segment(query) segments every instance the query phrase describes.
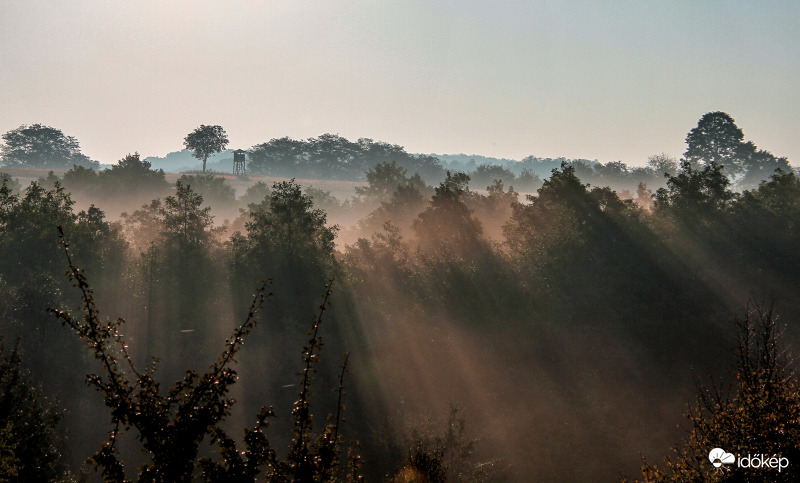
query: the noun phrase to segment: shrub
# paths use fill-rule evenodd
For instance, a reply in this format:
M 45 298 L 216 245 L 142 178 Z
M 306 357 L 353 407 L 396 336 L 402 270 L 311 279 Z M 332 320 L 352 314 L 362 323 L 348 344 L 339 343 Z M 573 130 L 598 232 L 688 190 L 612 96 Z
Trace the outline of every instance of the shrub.
M 781 343 L 781 332 L 772 308 L 765 309 L 758 305 L 735 319 L 738 329 L 736 382 L 725 390 L 714 384 L 709 388 L 700 388 L 695 408 L 690 410 L 687 415 L 691 423 L 688 439 L 682 446 L 676 446 L 674 455 L 667 458 L 664 466 L 649 465 L 645 460 L 642 467 L 644 482 L 722 481 L 797 481 L 797 467 L 800 463 L 800 383 L 789 367 L 790 360 Z M 741 468 L 731 464 L 715 468 L 709 460 L 709 452 L 715 448 L 721 448 L 735 455 L 762 454 L 768 456 L 777 455 L 788 458 L 790 466 L 782 471 L 762 468 L 754 469 Z
M 82 271 L 73 264 L 68 244 L 59 226 L 60 238 L 68 262 L 70 279 L 80 292 L 83 300 L 82 315 L 79 319 L 68 312 L 51 309 L 59 319 L 85 341 L 102 367 L 102 375 L 90 375 L 87 382 L 101 393 L 111 413 L 111 429 L 107 441 L 89 460 L 102 474 L 104 481 L 128 481 L 117 443 L 123 434 L 132 428 L 136 430 L 142 449 L 151 459 L 138 469 L 138 481 L 167 482 L 193 481 L 200 475 L 204 481 L 256 481 L 260 474 L 270 481 L 325 481 L 358 478 L 358 455 L 348 454 L 349 464 L 341 465 L 339 429 L 342 405 L 342 384 L 347 364 L 346 358 L 340 378 L 338 411 L 317 437 L 312 435 L 311 383 L 321 344 L 318 329 L 329 303 L 332 282 L 327 285 L 322 303 L 313 324 L 309 340 L 303 350 L 304 367 L 299 395 L 292 412 L 294 427 L 291 449 L 285 459 L 280 459 L 264 433 L 275 415 L 271 407 L 261 409 L 254 427 L 245 430 L 243 450 L 221 426 L 235 401 L 227 394 L 238 377 L 234 367 L 237 355 L 245 339 L 257 325 L 256 316 L 268 294 L 265 281 L 254 297 L 245 320 L 226 341 L 225 350 L 203 375 L 191 369 L 165 393 L 155 377 L 156 361 L 142 371 L 137 369 L 127 351 L 128 347 L 121 333 L 125 320 L 102 321 L 94 301 L 93 292 Z M 206 440 L 219 449 L 220 459 L 199 458 L 200 444 Z

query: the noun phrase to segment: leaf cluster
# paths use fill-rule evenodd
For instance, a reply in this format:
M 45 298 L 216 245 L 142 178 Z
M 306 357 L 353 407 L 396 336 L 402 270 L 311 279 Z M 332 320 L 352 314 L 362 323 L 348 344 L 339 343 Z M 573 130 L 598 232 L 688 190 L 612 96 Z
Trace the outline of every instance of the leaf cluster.
M 254 297 L 245 320 L 226 341 L 225 350 L 204 374 L 188 369 L 183 377 L 164 392 L 155 376 L 157 360 L 141 372 L 134 366 L 123 335 L 124 319 L 102 321 L 94 301 L 94 296 L 83 272 L 74 265 L 68 244 L 59 226 L 60 238 L 69 267 L 68 276 L 80 292 L 83 301 L 82 314 L 77 317 L 67 311 L 50 309 L 59 319 L 85 341 L 102 368 L 102 373 L 88 376 L 87 382 L 100 393 L 111 412 L 111 430 L 105 444 L 89 460 L 101 471 L 104 481 L 128 481 L 118 442 L 125 431 L 135 429 L 142 450 L 151 460 L 138 468 L 138 481 L 169 482 L 194 481 L 198 474 L 206 481 L 254 481 L 262 476 L 272 481 L 325 481 L 342 478 L 344 473 L 339 470 L 339 426 L 342 417 L 338 412 L 334 423 L 329 424 L 315 441 L 312 437 L 311 380 L 322 344 L 318 331 L 331 291 L 328 285 L 308 343 L 304 348 L 304 368 L 300 394 L 293 410 L 295 434 L 287 460 L 280 460 L 264 434 L 275 414 L 272 408 L 261 408 L 254 427 L 244 430 L 244 448 L 239 449 L 234 441 L 221 426 L 235 401 L 229 396 L 230 386 L 239 379 L 234 364 L 245 339 L 256 326 L 258 314 L 267 296 L 268 281 L 263 284 Z M 204 441 L 219 448 L 220 459 L 199 458 L 200 446 Z M 342 385 L 347 363 L 345 359 L 339 386 L 339 408 L 342 409 Z M 357 480 L 355 468 L 351 473 Z
M 100 164 L 81 153 L 79 143 L 75 137 L 65 135 L 61 130 L 40 124 L 23 125 L 2 135 L 5 144 L 0 148 L 0 158 L 6 166 L 15 166 L 52 169 L 67 168 L 73 165 L 77 165 L 96 168 Z
M 652 465 L 644 461 L 642 467 L 644 482 L 699 481 L 796 481 L 797 471 L 793 464 L 800 459 L 800 383 L 792 370 L 790 356 L 781 342 L 781 330 L 772 306 L 757 306 L 745 310 L 743 316 L 735 318 L 738 335 L 736 348 L 737 364 L 734 383 L 725 388 L 713 383 L 708 387 L 699 387 L 696 404 L 687 414 L 691 427 L 686 441 L 675 449 L 663 466 Z M 764 468 L 755 469 L 739 468 L 734 465 L 724 465 L 718 469 L 712 466 L 707 457 L 710 450 L 718 447 L 739 456 L 750 454 L 779 455 L 790 459 L 790 468 L 781 472 Z

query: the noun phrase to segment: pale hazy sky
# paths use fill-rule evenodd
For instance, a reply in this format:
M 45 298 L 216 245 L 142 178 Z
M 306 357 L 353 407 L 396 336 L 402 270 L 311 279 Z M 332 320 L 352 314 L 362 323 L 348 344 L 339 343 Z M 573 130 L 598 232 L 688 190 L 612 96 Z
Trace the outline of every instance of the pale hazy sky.
M 576 157 L 641 164 L 653 153 L 683 154 L 685 136 L 704 112 L 725 110 L 757 145 L 800 165 L 800 1 L 467 1 L 130 1 L 0 0 L 0 133 L 34 122 L 53 126 L 78 139 L 85 155 L 109 164 L 132 152 L 157 156 L 181 149 L 184 136 L 201 124 L 220 124 L 227 130 L 233 148 L 247 148 L 275 137 L 305 138 L 331 132 L 354 140 L 362 136 L 399 144 L 411 152 L 466 153 L 519 159 L 527 155 Z

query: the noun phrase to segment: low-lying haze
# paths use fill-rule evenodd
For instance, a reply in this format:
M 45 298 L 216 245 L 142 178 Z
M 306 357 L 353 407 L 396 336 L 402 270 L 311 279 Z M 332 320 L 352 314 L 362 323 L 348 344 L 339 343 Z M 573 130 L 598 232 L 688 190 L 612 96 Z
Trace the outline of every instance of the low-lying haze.
M 800 100 L 795 87 L 800 79 L 796 55 L 800 9 L 795 2 L 580 2 L 364 2 L 174 1 L 118 5 L 99 1 L 61 2 L 37 1 L 0 3 L 0 132 L 39 122 L 56 127 L 77 138 L 88 157 L 110 164 L 132 151 L 156 157 L 180 149 L 183 137 L 199 124 L 220 124 L 228 131 L 232 147 L 247 148 L 275 137 L 304 138 L 331 131 L 351 139 L 370 137 L 404 145 L 410 153 L 471 153 L 519 159 L 530 154 L 643 164 L 648 155 L 664 152 L 679 157 L 686 128 L 707 111 L 731 112 L 748 137 L 775 154 L 797 160 L 800 144 L 795 133 L 800 120 Z

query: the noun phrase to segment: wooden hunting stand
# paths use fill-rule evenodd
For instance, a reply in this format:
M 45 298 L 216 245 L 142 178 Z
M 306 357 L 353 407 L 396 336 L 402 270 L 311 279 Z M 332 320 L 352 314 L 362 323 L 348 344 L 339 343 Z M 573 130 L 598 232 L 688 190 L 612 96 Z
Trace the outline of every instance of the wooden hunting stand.
M 234 157 L 233 160 L 233 174 L 237 176 L 244 176 L 246 173 L 246 151 L 238 149 L 233 152 Z

